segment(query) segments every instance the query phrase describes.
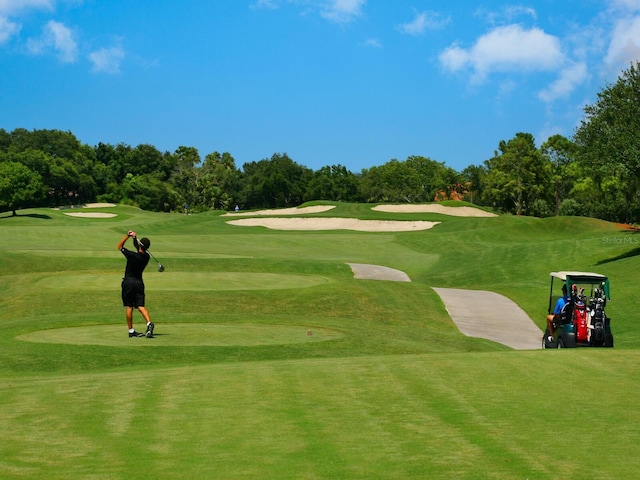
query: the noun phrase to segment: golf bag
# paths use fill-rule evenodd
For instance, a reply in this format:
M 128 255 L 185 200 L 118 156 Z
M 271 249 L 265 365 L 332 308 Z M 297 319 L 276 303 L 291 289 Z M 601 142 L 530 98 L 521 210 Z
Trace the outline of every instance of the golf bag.
M 587 322 L 587 312 L 586 305 L 582 302 L 576 302 L 574 310 L 574 330 L 576 334 L 576 342 L 587 342 L 589 339 L 589 330 Z
M 591 332 L 590 341 L 591 345 L 603 345 L 605 341 L 605 332 L 606 316 L 604 311 L 605 297 L 601 290 L 596 289 L 594 293 L 594 297 L 590 299 L 590 309 L 591 323 L 590 328 Z
M 573 314 L 574 329 L 576 337 L 576 342 L 585 343 L 589 341 L 589 329 L 587 319 L 587 309 L 582 288 L 579 293 L 574 292 L 574 297 L 573 301 L 574 305 Z

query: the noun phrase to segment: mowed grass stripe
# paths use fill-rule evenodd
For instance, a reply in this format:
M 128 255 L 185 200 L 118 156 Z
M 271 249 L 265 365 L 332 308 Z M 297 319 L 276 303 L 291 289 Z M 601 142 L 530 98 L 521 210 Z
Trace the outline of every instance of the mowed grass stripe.
M 639 421 L 637 410 L 629 407 L 640 400 L 637 390 L 620 387 L 619 381 L 640 380 L 640 374 L 628 363 L 639 361 L 637 352 L 597 354 L 608 365 L 606 369 L 583 351 L 548 355 L 530 352 L 515 355 L 507 353 L 287 361 L 163 369 L 34 379 L 1 383 L 7 394 L 0 400 L 2 424 L 10 428 L 0 431 L 0 451 L 4 459 L 19 456 L 26 465 L 46 470 L 53 478 L 76 478 L 84 474 L 123 476 L 130 472 L 140 473 L 140 478 L 302 478 L 460 478 L 632 478 L 640 461 L 635 454 L 640 434 L 629 427 Z M 568 414 L 549 419 L 550 393 L 536 386 L 547 384 L 546 370 L 558 362 L 577 374 L 561 388 Z M 594 384 L 611 385 L 613 389 L 586 388 L 580 371 L 586 362 Z M 593 454 L 592 443 L 607 442 L 607 460 Z M 553 445 L 568 445 L 572 455 L 557 456 Z M 621 372 L 617 379 L 608 378 L 611 365 Z M 580 416 L 568 413 L 579 405 Z M 56 436 L 44 434 L 55 426 Z M 109 458 L 101 453 L 106 450 L 116 455 Z
M 310 288 L 330 282 L 329 278 L 311 275 L 302 275 L 267 273 L 235 272 L 155 272 L 152 263 L 145 276 L 145 285 L 149 291 L 178 290 L 196 291 L 233 290 L 262 290 L 304 288 Z M 49 276 L 39 279 L 35 284 L 35 288 L 53 290 L 94 290 L 98 291 L 113 290 L 119 290 L 119 284 L 122 279 L 122 274 L 76 274 L 61 274 Z

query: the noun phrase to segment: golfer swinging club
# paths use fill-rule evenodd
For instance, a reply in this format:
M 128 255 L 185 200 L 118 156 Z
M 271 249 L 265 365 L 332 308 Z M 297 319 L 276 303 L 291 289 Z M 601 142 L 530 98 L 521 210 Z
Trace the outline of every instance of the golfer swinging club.
M 143 272 L 149 261 L 150 257 L 147 251 L 150 245 L 150 240 L 147 238 L 143 238 L 138 242 L 136 233 L 130 230 L 126 236 L 122 238 L 117 247 L 127 259 L 126 267 L 124 277 L 121 284 L 122 290 L 122 298 L 123 304 L 126 308 L 126 318 L 129 331 L 129 337 L 141 337 L 145 336 L 149 338 L 153 337 L 154 324 L 150 319 L 149 311 L 145 307 L 145 288 L 142 276 Z M 146 321 L 146 334 L 136 332 L 133 326 L 133 308 L 137 308 Z M 125 248 L 124 245 L 129 237 L 133 237 L 133 244 L 137 251 L 131 251 Z

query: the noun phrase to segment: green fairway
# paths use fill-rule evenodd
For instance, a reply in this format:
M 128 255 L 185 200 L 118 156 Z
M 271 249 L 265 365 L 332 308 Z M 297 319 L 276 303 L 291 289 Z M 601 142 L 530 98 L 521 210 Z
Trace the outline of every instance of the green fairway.
M 442 222 L 430 230 L 392 233 L 337 231 L 292 232 L 228 225 L 218 212 L 189 215 L 152 213 L 125 206 L 90 210 L 116 214 L 110 218 L 70 217 L 60 210 L 34 209 L 0 217 L 0 478 L 135 479 L 405 479 L 409 478 L 506 479 L 635 478 L 640 467 L 638 394 L 640 342 L 635 283 L 640 272 L 638 235 L 607 222 L 574 217 L 540 219 L 525 217 L 467 218 L 428 213 L 395 214 L 371 211 L 371 205 L 331 203 L 337 208 L 311 217 L 346 217 L 367 220 L 417 220 Z M 512 299 L 543 329 L 547 307 L 549 271 L 583 270 L 604 273 L 610 278 L 612 299 L 607 308 L 615 338 L 615 349 L 596 349 L 515 351 L 490 341 L 465 337 L 457 330 L 432 286 L 491 290 Z M 145 273 L 148 307 L 157 330 L 154 338 L 128 338 L 119 289 L 125 262 L 115 245 L 130 228 L 151 239 L 151 251 L 167 269 L 159 273 L 153 260 Z M 368 263 L 402 270 L 411 277 L 411 283 L 355 279 L 348 263 Z M 136 311 L 133 325 L 144 332 L 143 320 Z

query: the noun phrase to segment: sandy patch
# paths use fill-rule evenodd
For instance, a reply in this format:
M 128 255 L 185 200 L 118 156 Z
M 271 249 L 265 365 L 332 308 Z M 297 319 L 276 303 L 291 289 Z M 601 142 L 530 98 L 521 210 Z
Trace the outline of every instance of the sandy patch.
M 362 220 L 356 219 L 328 217 L 330 218 L 253 218 L 233 220 L 226 222 L 229 224 L 241 226 L 260 226 L 276 230 L 351 230 L 369 232 L 400 232 L 426 230 L 431 228 L 441 222 L 417 221 L 394 221 Z
M 320 206 L 312 206 L 299 208 L 295 207 L 294 208 L 272 209 L 258 211 L 244 212 L 229 212 L 221 216 L 259 216 L 282 215 L 290 215 L 309 214 L 325 212 L 335 208 L 335 206 Z
M 88 204 L 66 205 L 53 208 L 55 210 L 80 209 L 85 208 L 105 208 L 116 207 L 116 204 L 110 203 L 90 203 Z
M 74 217 L 95 218 L 110 218 L 118 216 L 116 214 L 97 212 L 64 212 L 64 214 L 70 216 Z
M 464 206 L 458 207 L 453 207 L 436 204 L 403 204 L 399 205 L 379 205 L 372 208 L 372 210 L 377 211 L 391 213 L 436 213 L 453 216 L 468 217 L 495 217 L 498 215 L 473 207 Z
M 86 204 L 82 207 L 87 208 L 104 208 L 115 207 L 116 205 L 112 203 L 89 203 L 91 204 Z

